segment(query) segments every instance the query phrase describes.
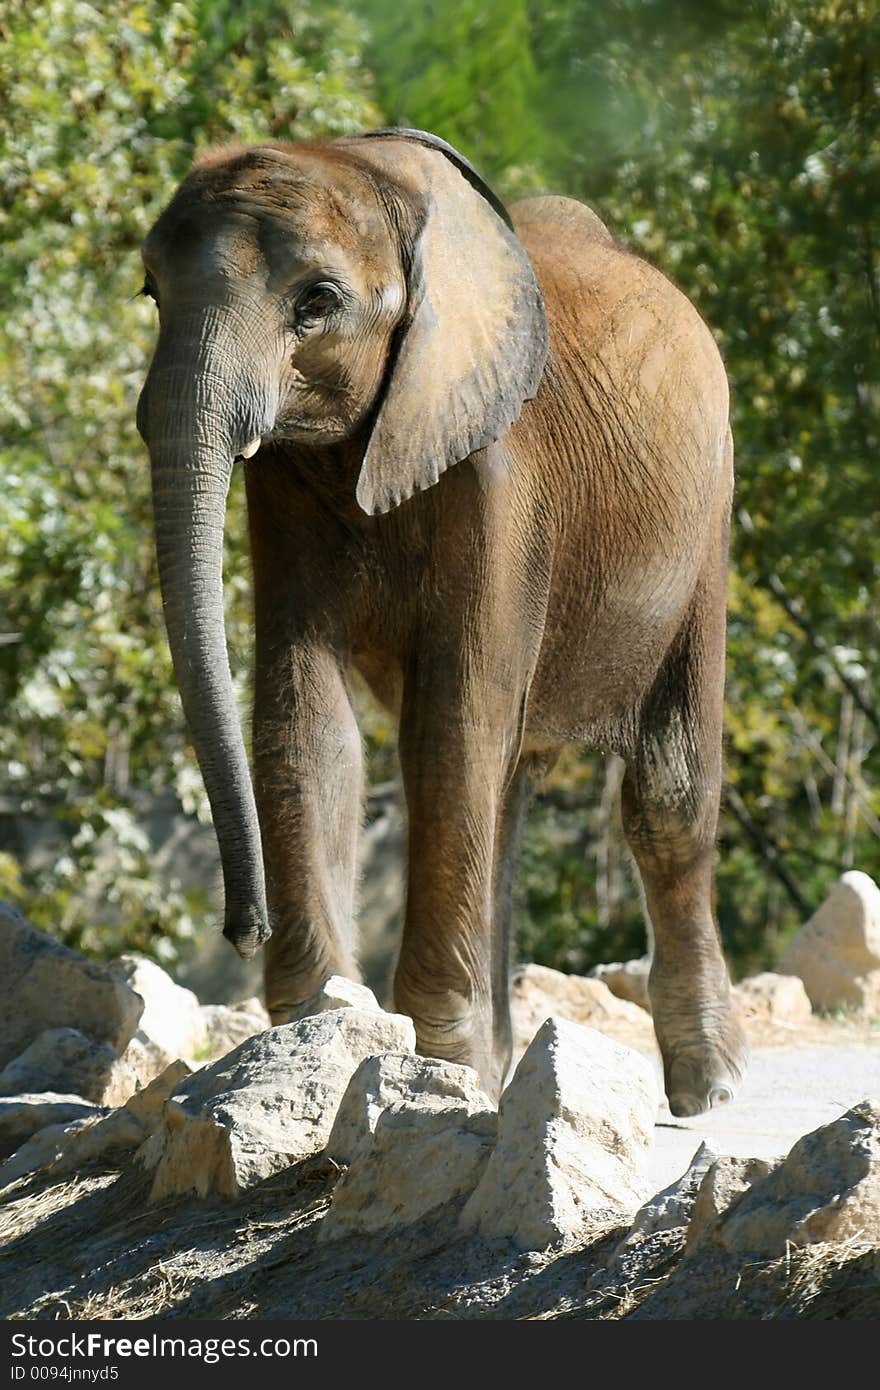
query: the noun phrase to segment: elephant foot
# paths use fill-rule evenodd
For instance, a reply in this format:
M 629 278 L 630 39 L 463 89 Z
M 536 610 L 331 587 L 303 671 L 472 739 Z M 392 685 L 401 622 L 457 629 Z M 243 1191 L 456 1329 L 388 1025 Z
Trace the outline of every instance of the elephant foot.
M 665 1088 L 670 1112 L 677 1117 L 694 1116 L 729 1103 L 734 1099 L 747 1071 L 748 1049 L 743 1032 L 729 1004 L 723 1011 L 714 1010 L 687 1027 L 681 1019 L 671 1026 L 654 1021 L 663 1059 Z
M 670 1111 L 675 1117 L 695 1116 L 733 1101 L 745 1074 L 745 1056 L 739 1054 L 735 1056 L 716 1048 L 707 1048 L 696 1056 L 687 1052 L 664 1059 L 665 1086 Z
M 272 1027 L 285 1024 L 301 1017 L 305 1007 L 334 976 L 361 988 L 360 973 L 352 959 L 340 952 L 332 955 L 328 952 L 322 953 L 316 961 L 304 962 L 301 951 L 294 955 L 296 943 L 276 932 L 269 944 L 264 972 L 264 997 Z M 327 1007 L 327 1003 L 316 1001 L 312 1012 L 318 1012 Z M 287 959 L 294 954 L 293 964 Z
M 420 1055 L 469 1067 L 477 1073 L 481 1087 L 489 1098 L 497 1105 L 509 1067 L 511 1052 L 510 1040 L 503 1029 L 494 1037 L 491 1006 L 488 1002 L 475 1006 L 463 995 L 450 990 L 425 996 L 406 989 L 399 977 L 395 986 L 395 1009 L 412 1018 L 416 1034 L 416 1050 Z

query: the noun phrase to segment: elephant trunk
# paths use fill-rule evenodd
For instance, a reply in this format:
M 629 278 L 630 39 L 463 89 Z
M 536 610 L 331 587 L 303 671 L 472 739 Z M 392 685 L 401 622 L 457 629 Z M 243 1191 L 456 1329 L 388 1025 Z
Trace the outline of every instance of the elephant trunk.
M 179 337 L 172 363 L 157 352 L 139 407 L 139 427 L 150 448 L 156 544 L 166 626 L 178 686 L 213 815 L 223 871 L 225 895 L 224 934 L 247 959 L 270 934 L 259 826 L 229 664 L 224 623 L 222 573 L 225 510 L 234 457 L 250 440 L 264 431 L 266 411 L 256 409 L 254 392 L 244 394 L 249 406 L 241 408 L 241 379 L 236 384 L 237 407 L 233 408 L 219 366 L 203 322 L 182 353 Z

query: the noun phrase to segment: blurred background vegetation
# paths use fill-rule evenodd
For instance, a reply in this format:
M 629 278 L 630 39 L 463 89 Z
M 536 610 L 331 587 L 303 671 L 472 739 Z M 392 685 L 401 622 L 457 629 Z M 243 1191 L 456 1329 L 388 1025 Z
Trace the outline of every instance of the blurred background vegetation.
M 720 830 L 718 917 L 735 972 L 772 965 L 786 939 L 846 866 L 877 873 L 880 814 L 877 689 L 879 540 L 877 475 L 880 319 L 876 209 L 880 192 L 880 10 L 874 0 L 533 0 L 347 0 L 147 0 L 133 4 L 0 0 L 0 294 L 5 320 L 0 328 L 0 891 L 45 929 L 96 955 L 134 947 L 182 964 L 213 920 L 211 885 L 159 877 L 144 819 L 158 797 L 204 819 L 204 797 L 170 673 L 153 555 L 147 463 L 133 414 L 154 337 L 153 308 L 140 298 L 139 242 L 199 148 L 226 140 L 339 135 L 386 123 L 429 128 L 460 147 L 507 198 L 545 189 L 589 201 L 622 242 L 660 266 L 692 297 L 717 336 L 731 376 L 738 473 L 730 616 L 725 805 Z M 519 881 L 520 955 L 568 970 L 642 953 L 639 895 L 619 828 L 617 760 L 567 755 L 532 813 Z M 246 711 L 250 632 L 241 489 L 233 488 L 228 529 L 227 612 L 232 661 Z M 393 732 L 377 710 L 362 706 L 374 782 L 395 777 Z M 63 852 L 28 854 L 20 829 L 25 822 L 63 828 Z

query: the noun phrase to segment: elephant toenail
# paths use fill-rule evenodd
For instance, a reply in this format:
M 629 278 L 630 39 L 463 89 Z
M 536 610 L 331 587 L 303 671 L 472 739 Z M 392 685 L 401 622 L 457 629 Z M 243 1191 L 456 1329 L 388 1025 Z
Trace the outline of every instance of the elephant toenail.
M 733 1092 L 728 1086 L 715 1086 L 710 1093 L 710 1108 L 715 1108 L 722 1105 L 730 1103 L 733 1099 Z

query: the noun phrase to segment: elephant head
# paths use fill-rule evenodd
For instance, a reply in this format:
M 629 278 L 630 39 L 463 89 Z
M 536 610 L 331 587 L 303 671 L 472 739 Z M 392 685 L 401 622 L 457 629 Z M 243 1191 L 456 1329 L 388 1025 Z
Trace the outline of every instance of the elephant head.
M 528 259 L 497 200 L 468 163 L 445 143 L 420 132 L 392 131 L 322 143 L 282 144 L 214 151 L 198 160 L 143 245 L 147 292 L 159 304 L 160 338 L 138 406 L 138 426 L 151 455 L 156 537 L 165 616 L 176 677 L 213 813 L 223 867 L 226 898 L 225 934 L 246 957 L 269 935 L 259 830 L 227 658 L 221 587 L 225 501 L 236 457 L 252 458 L 266 442 L 294 452 L 305 447 L 331 470 L 340 446 L 358 451 L 357 503 L 369 517 L 387 512 L 436 482 L 444 470 L 501 437 L 537 389 L 548 348 L 543 303 Z

